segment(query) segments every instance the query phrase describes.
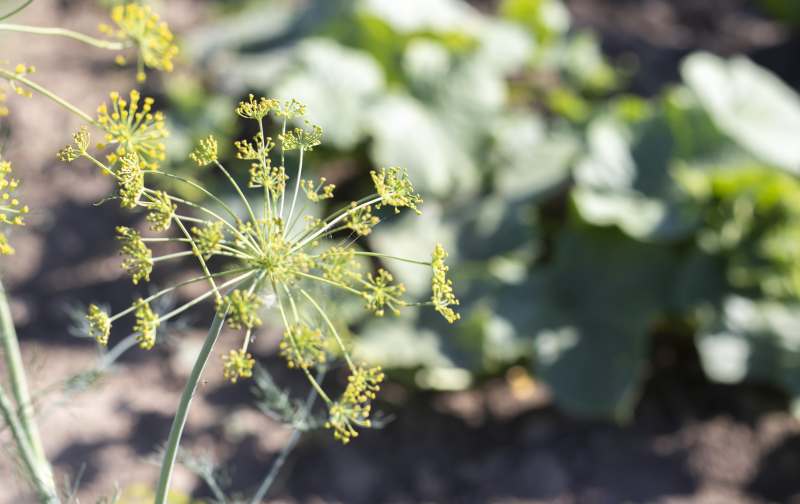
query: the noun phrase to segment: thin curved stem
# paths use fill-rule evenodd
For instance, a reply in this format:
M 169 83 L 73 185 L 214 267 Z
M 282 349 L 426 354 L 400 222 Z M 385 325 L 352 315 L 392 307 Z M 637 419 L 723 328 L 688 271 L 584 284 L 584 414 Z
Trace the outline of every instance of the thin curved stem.
M 7 19 L 15 15 L 23 10 L 31 4 L 34 0 L 25 0 L 21 5 L 7 13 L 1 16 L 0 17 L 0 21 Z
M 73 113 L 77 115 L 90 124 L 97 125 L 96 121 L 90 116 L 75 106 L 36 83 L 24 77 L 4 69 L 0 69 L 0 77 L 10 80 L 16 81 L 26 86 L 49 99 Z
M 355 373 L 356 369 L 354 364 L 344 343 L 335 327 L 325 312 L 321 307 L 304 289 L 300 289 L 301 294 L 303 294 L 318 312 L 326 323 L 331 331 L 344 356 L 350 370 Z
M 122 50 L 130 46 L 123 43 L 100 39 L 76 31 L 54 27 L 39 27 L 15 24 L 7 23 L 0 23 L 0 31 L 10 31 L 41 35 L 57 36 L 69 38 L 98 48 L 117 51 Z

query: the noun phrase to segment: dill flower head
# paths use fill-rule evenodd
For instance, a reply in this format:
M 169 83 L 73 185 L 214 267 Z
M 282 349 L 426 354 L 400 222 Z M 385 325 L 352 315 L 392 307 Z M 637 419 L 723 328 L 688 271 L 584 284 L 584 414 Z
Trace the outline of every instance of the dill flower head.
M 233 383 L 237 382 L 239 378 L 248 378 L 252 377 L 252 370 L 255 364 L 255 360 L 253 359 L 251 354 L 242 349 L 237 350 L 231 350 L 227 355 L 223 356 L 223 374 L 225 379 L 229 380 Z
M 325 339 L 320 328 L 313 328 L 303 323 L 290 326 L 285 329 L 283 339 L 280 344 L 280 355 L 286 359 L 287 365 L 291 368 L 297 367 L 307 369 L 319 364 L 324 364 L 327 359 Z
M 149 281 L 153 266 L 153 260 L 151 251 L 144 242 L 141 236 L 136 230 L 119 225 L 116 229 L 118 234 L 117 239 L 123 244 L 119 253 L 125 257 L 121 265 L 131 277 L 134 284 L 138 284 L 142 280 Z
M 445 260 L 448 254 L 441 244 L 437 244 L 432 255 L 432 267 L 433 271 L 432 284 L 432 302 L 435 309 L 438 312 L 451 324 L 460 319 L 460 315 L 453 310 L 450 306 L 458 306 L 459 302 L 454 293 L 452 280 L 447 277 L 449 267 L 445 264 Z
M 9 115 L 9 110 L 6 104 L 7 99 L 7 95 L 1 88 L 0 91 L 0 117 L 4 117 Z
M 168 135 L 165 125 L 163 112 L 152 112 L 154 100 L 148 97 L 142 100 L 139 91 L 133 90 L 129 94 L 129 100 L 124 99 L 117 91 L 110 93 L 110 105 L 105 103 L 98 107 L 96 122 L 105 134 L 104 139 L 105 143 L 97 146 L 102 149 L 107 145 L 114 147 L 114 151 L 106 156 L 109 163 L 113 166 L 122 158 L 130 154 L 136 155 L 142 168 L 148 170 L 156 170 L 165 158 L 166 148 L 163 142 Z
M 20 226 L 24 225 L 24 215 L 28 213 L 29 209 L 27 205 L 23 205 L 15 195 L 15 193 L 19 185 L 19 181 L 11 176 L 12 172 L 11 162 L 3 160 L 0 156 L 0 224 Z M 10 244 L 7 237 L 4 232 L 0 232 L 0 255 L 10 255 L 14 253 L 14 249 Z
M 99 28 L 101 32 L 137 48 L 138 52 L 138 65 L 137 80 L 141 82 L 146 79 L 144 67 L 171 72 L 174 66 L 173 61 L 179 50 L 174 41 L 174 37 L 167 23 L 160 21 L 160 17 L 148 6 L 136 3 L 114 6 L 111 11 L 111 19 L 115 25 L 101 24 Z M 120 55 L 117 59 L 118 64 L 125 64 L 125 58 Z
M 86 318 L 89 325 L 89 335 L 95 339 L 100 345 L 107 346 L 112 324 L 109 315 L 97 305 L 93 304 L 88 307 L 89 309 Z
M 137 335 L 136 338 L 140 348 L 148 350 L 152 348 L 155 344 L 156 338 L 156 332 L 159 325 L 159 320 L 157 316 L 151 308 L 148 302 L 143 299 L 139 299 L 133 304 L 136 306 L 134 331 Z
M 258 133 L 252 138 L 238 140 L 234 145 L 238 158 L 248 165 L 233 173 L 218 160 L 218 142 L 212 137 L 204 138 L 190 156 L 198 165 L 212 165 L 229 182 L 243 210 L 237 213 L 227 202 L 193 180 L 144 168 L 142 152 L 119 154 L 124 157 L 100 168 L 116 178 L 123 206 L 145 210 L 152 231 L 171 233 L 163 237 L 149 237 L 125 226 L 117 229 L 125 258 L 122 265 L 135 282 L 148 281 L 155 263 L 190 257 L 199 265 L 200 275 L 181 284 L 204 282 L 209 286 L 206 292 L 164 315 L 155 315 L 143 300 L 107 320 L 135 312 L 141 347 L 152 346 L 158 324 L 178 315 L 207 299 L 215 301 L 217 317 L 223 317 L 229 327 L 244 333 L 239 345 L 223 356 L 223 375 L 232 382 L 251 376 L 255 358 L 247 352 L 254 333 L 269 310 L 284 324 L 284 335 L 278 351 L 289 367 L 302 372 L 326 404 L 330 415 L 326 426 L 345 444 L 358 435 L 357 428 L 371 427 L 370 414 L 384 377 L 383 370 L 355 364 L 338 325 L 329 317 L 327 293 L 336 293 L 360 300 L 366 310 L 377 316 L 396 314 L 411 306 L 433 307 L 451 323 L 459 318 L 450 307 L 458 304 L 447 271 L 444 248 L 437 246 L 431 260 L 407 259 L 365 251 L 355 246 L 353 236 L 368 236 L 383 214 L 407 208 L 419 214 L 421 200 L 404 170 L 395 167 L 373 171 L 374 193 L 350 204 L 330 205 L 336 188 L 323 178 L 317 181 L 302 177 L 306 155 L 322 142 L 322 128 L 305 122 L 305 126 L 288 129 L 288 120 L 302 116 L 306 108 L 296 100 L 284 101 L 250 96 L 235 109 L 239 116 L 256 123 Z M 434 271 L 432 299 L 420 303 L 407 299 L 405 287 L 389 272 L 392 261 L 404 261 Z M 342 355 L 348 371 L 347 386 L 338 398 L 331 397 L 311 371 L 335 356 Z M 215 202 L 213 209 L 152 188 L 154 178 L 168 177 L 201 190 Z M 167 242 L 183 250 L 156 257 L 149 247 L 149 242 Z M 276 116 L 281 133 L 273 139 L 265 134 L 269 114 Z M 382 261 L 383 267 L 365 272 L 359 261 L 366 258 Z M 306 210 L 313 204 L 333 208 L 324 218 Z M 148 298 L 148 302 L 178 287 L 169 287 Z M 77 156 L 98 161 L 76 147 Z M 272 307 L 263 301 L 268 297 L 275 300 Z M 285 168 L 290 158 L 297 166 Z M 97 328 L 102 320 L 94 313 Z M 334 241 L 337 237 L 346 238 L 337 245 Z M 240 172 L 246 180 L 236 181 Z

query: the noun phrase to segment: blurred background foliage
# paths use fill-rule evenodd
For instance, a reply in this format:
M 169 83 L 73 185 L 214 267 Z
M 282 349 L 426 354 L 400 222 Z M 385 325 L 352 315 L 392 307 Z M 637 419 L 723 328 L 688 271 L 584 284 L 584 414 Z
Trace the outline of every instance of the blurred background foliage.
M 573 28 L 569 13 L 559 0 L 501 0 L 488 12 L 458 0 L 242 0 L 215 3 L 213 20 L 183 35 L 186 66 L 165 82 L 171 106 L 171 150 L 176 170 L 194 169 L 183 161 L 196 140 L 210 130 L 229 136 L 225 145 L 247 132 L 237 131 L 228 113 L 237 99 L 250 92 L 302 100 L 326 133 L 325 148 L 314 156 L 316 172 L 338 185 L 337 206 L 368 183 L 367 171 L 378 166 L 405 166 L 425 200 L 424 217 L 388 218 L 366 241 L 374 251 L 415 256 L 431 249 L 435 235 L 449 249 L 464 320 L 451 328 L 424 313 L 369 322 L 342 315 L 358 328 L 357 355 L 390 369 L 395 377 L 422 388 L 461 390 L 517 365 L 528 366 L 533 377 L 549 386 L 557 403 L 569 413 L 596 418 L 630 419 L 646 375 L 653 333 L 692 336 L 707 376 L 718 382 L 764 381 L 784 387 L 789 395 L 800 398 L 800 181 L 800 97 L 774 74 L 743 57 L 724 59 L 702 51 L 687 56 L 680 67 L 680 81 L 647 98 L 629 93 L 633 64 L 607 60 L 592 33 Z M 796 1 L 761 0 L 764 11 L 793 26 L 800 22 Z M 387 265 L 414 295 L 424 295 L 429 280 L 391 263 Z

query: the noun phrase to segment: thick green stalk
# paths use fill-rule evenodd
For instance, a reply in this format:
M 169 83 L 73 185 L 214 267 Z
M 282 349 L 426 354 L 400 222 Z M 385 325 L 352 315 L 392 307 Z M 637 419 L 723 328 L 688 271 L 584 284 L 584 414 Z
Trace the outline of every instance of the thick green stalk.
M 46 457 L 34 418 L 32 401 L 29 392 L 19 345 L 5 290 L 0 280 L 0 344 L 2 344 L 3 354 L 9 376 L 9 380 L 13 396 L 17 404 L 17 416 L 21 430 L 25 437 L 26 446 L 30 448 L 30 454 L 33 458 L 29 462 L 35 468 L 31 472 L 34 477 L 35 483 L 42 493 L 47 496 L 46 502 L 58 502 L 56 495 L 52 471 Z M 20 446 L 20 452 L 25 456 L 26 451 Z M 11 423 L 7 417 L 6 421 Z
M 10 429 L 16 444 L 17 450 L 39 498 L 40 502 L 48 504 L 58 504 L 59 500 L 52 485 L 52 476 L 49 477 L 49 484 L 47 479 L 48 475 L 43 472 L 43 465 L 40 464 L 29 443 L 27 435 L 14 411 L 13 406 L 2 387 L 0 387 L 0 414 Z
M 155 502 L 157 504 L 165 504 L 182 434 L 186 423 L 192 399 L 197 388 L 202 372 L 222 329 L 227 311 L 223 313 L 216 313 L 202 348 L 195 362 L 188 381 L 183 391 L 172 425 L 165 451 L 160 474 Z

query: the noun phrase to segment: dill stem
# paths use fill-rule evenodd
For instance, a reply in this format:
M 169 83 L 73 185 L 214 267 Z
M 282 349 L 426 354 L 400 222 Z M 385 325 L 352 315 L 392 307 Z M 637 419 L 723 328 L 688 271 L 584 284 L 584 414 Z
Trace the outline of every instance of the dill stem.
M 76 31 L 54 27 L 39 27 L 15 24 L 7 23 L 0 23 L 0 31 L 10 31 L 41 35 L 57 36 L 69 38 L 92 46 L 97 48 L 117 51 L 125 49 L 127 46 L 121 42 L 117 42 L 100 39 Z
M 72 104 L 43 87 L 36 83 L 24 77 L 4 69 L 0 69 L 0 76 L 8 80 L 13 80 L 23 84 L 39 94 L 48 98 L 69 111 L 75 114 L 90 124 L 97 125 L 97 122 L 90 116 Z
M 222 330 L 228 311 L 227 305 L 222 312 L 216 311 L 204 343 L 196 359 L 191 372 L 180 399 L 178 406 L 171 428 L 167 443 L 161 468 L 155 500 L 155 504 L 166 504 L 167 495 L 174 466 L 177 458 L 179 446 L 188 416 L 189 410 L 201 376 L 213 348 Z M 238 285 L 242 285 L 250 275 L 249 274 L 234 280 L 239 280 Z M 225 284 L 219 287 L 224 288 Z
M 3 403 L 0 408 L 16 439 L 19 451 L 30 472 L 34 483 L 43 503 L 59 503 L 51 468 L 45 454 L 34 418 L 31 398 L 29 392 L 17 336 L 4 287 L 0 280 L 0 340 L 9 377 L 12 393 L 17 404 L 17 413 L 12 409 L 6 411 L 11 405 L 4 393 L 1 398 Z
M 222 330 L 227 312 L 227 306 L 222 313 L 216 312 L 203 345 L 196 359 L 190 375 L 182 393 L 171 428 L 166 447 L 160 473 L 155 501 L 156 504 L 165 504 L 182 434 L 184 430 L 192 400 L 195 393 L 202 373 L 214 346 Z

